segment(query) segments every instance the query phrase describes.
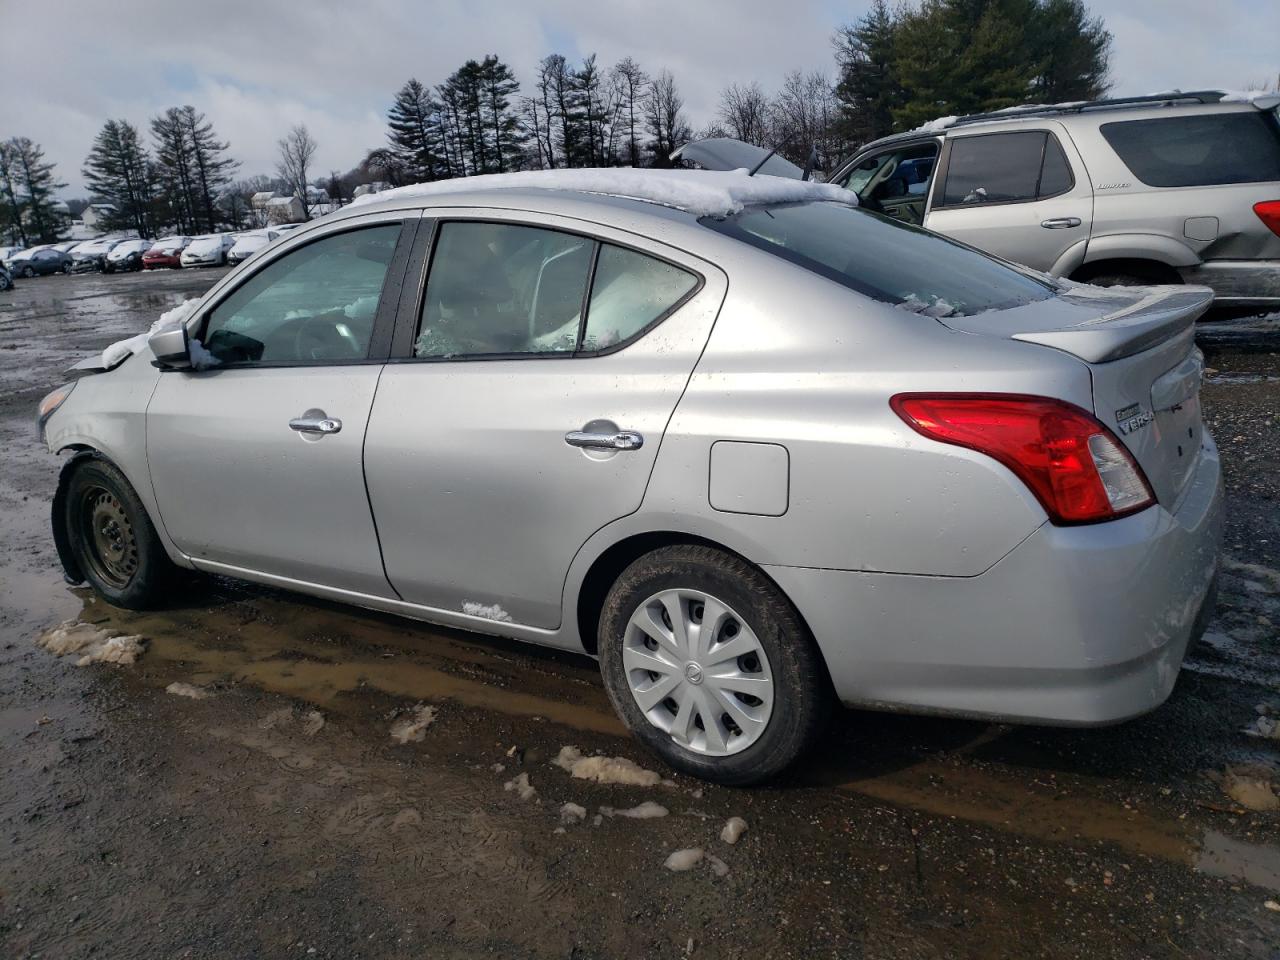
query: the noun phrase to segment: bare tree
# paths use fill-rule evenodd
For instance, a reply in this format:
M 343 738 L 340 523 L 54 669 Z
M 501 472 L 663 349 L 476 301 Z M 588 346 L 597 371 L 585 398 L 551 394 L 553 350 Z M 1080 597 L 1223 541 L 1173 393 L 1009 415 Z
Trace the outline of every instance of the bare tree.
M 728 135 L 745 142 L 762 146 L 774 146 L 769 99 L 757 81 L 747 85 L 731 84 L 721 92 L 718 114 L 728 130 Z
M 617 107 L 617 119 L 614 125 L 620 136 L 625 132 L 625 138 L 620 151 L 620 158 L 627 166 L 638 167 L 642 162 L 641 134 L 645 101 L 650 83 L 649 77 L 629 55 L 619 62 L 610 73 L 615 92 Z
M 786 76 L 782 89 L 774 100 L 772 112 L 773 134 L 780 146 L 778 151 L 794 162 L 803 165 L 808 158 L 811 149 L 817 149 L 819 168 L 829 170 L 836 157 L 839 146 L 836 128 L 838 106 L 832 85 L 824 74 L 818 71 L 807 74 L 795 70 Z
M 292 128 L 287 136 L 278 141 L 280 154 L 277 164 L 277 172 L 286 185 L 287 189 L 300 199 L 303 208 L 305 221 L 311 219 L 308 200 L 309 186 L 309 170 L 318 146 L 310 135 L 305 125 L 297 125 Z
M 670 155 L 676 148 L 689 140 L 693 134 L 683 114 L 683 101 L 672 74 L 664 69 L 652 82 L 645 106 L 646 125 L 651 138 L 649 146 L 652 156 L 652 165 L 656 167 L 671 167 Z

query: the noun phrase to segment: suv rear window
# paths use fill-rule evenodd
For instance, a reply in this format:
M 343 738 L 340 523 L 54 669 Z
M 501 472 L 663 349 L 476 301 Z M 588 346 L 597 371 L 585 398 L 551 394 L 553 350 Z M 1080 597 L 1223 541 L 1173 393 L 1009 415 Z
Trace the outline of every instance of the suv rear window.
M 966 316 L 1047 299 L 1054 295 L 1053 287 L 984 254 L 949 239 L 869 211 L 834 202 L 813 202 L 749 207 L 727 218 L 702 217 L 701 224 L 782 258 L 876 300 L 935 317 Z
M 1173 187 L 1280 181 L 1280 129 L 1274 116 L 1260 111 L 1204 114 L 1107 123 L 1100 128 L 1104 137 L 1134 175 L 1146 185 L 1159 187 Z

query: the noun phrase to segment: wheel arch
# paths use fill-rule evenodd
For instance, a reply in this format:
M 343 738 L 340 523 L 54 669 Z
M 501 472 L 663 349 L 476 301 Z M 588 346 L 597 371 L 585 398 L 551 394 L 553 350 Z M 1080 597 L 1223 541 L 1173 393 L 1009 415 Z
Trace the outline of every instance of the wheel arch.
M 585 653 L 596 656 L 599 619 L 609 590 L 627 566 L 644 555 L 662 547 L 681 545 L 696 545 L 712 548 L 733 556 L 750 566 L 778 589 L 779 593 L 790 605 L 806 634 L 812 642 L 825 671 L 831 676 L 821 646 L 816 640 L 804 614 L 787 592 L 765 569 L 737 550 L 707 537 L 671 529 L 632 533 L 610 544 L 592 560 L 581 580 L 575 598 L 576 627 Z
M 1094 278 L 1108 274 L 1128 274 L 1152 283 L 1180 285 L 1185 281 L 1174 266 L 1161 260 L 1138 257 L 1111 257 L 1102 259 L 1090 260 L 1079 267 L 1071 274 L 1070 279 L 1080 282 L 1088 282 Z

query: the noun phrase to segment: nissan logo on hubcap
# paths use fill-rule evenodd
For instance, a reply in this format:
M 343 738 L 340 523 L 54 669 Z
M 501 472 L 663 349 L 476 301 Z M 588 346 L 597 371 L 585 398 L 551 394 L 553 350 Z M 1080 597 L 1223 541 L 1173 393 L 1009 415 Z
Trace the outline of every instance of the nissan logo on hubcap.
M 701 666 L 695 662 L 688 662 L 685 667 L 684 673 L 687 680 L 694 685 L 702 683 L 703 673 Z

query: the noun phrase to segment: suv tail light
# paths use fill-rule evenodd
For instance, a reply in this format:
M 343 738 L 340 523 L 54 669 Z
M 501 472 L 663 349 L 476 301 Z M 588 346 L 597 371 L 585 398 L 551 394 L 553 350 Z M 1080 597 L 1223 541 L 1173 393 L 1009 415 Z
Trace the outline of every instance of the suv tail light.
M 1260 220 L 1276 235 L 1280 236 L 1280 200 L 1258 202 L 1253 206 L 1253 210 Z
M 892 408 L 911 428 L 931 439 L 976 450 L 1003 463 L 1028 486 L 1056 525 L 1100 522 L 1135 513 L 1155 503 L 1153 493 L 1140 467 L 1112 432 L 1085 410 L 1057 399 L 1015 394 L 944 393 L 940 394 L 897 394 L 889 400 Z

